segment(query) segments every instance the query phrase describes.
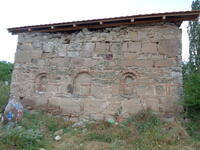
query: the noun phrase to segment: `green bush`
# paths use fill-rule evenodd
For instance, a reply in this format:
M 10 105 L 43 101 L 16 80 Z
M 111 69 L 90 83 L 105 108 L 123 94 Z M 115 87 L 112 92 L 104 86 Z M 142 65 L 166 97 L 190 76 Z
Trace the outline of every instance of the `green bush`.
M 184 75 L 184 105 L 186 110 L 187 116 L 192 117 L 190 118 L 195 118 L 197 116 L 199 119 L 198 115 L 200 112 L 200 71 L 197 71 L 192 73 Z
M 13 64 L 5 61 L 0 61 L 0 81 L 9 81 L 10 83 L 12 71 L 13 67 Z
M 41 112 L 31 112 L 25 111 L 21 122 L 17 123 L 15 128 L 11 128 L 9 125 L 0 127 L 0 150 L 3 149 L 8 150 L 6 149 L 33 150 L 37 150 L 41 147 L 50 150 L 53 148 L 52 141 L 52 137 L 53 133 L 59 129 L 63 129 L 68 126 L 69 122 L 65 123 L 63 120 L 53 116 L 45 114 Z
M 9 85 L 7 85 L 0 81 L 0 112 L 4 111 L 3 110 L 3 109 L 7 103 L 9 98 L 9 93 L 10 89 Z
M 155 115 L 150 111 L 152 110 L 146 110 L 144 111 L 139 113 L 127 119 L 128 120 L 124 123 L 126 124 L 130 124 L 130 123 L 134 125 L 137 129 L 139 133 L 142 133 L 146 131 L 146 130 L 156 126 L 159 126 L 161 123 L 160 119 Z
M 186 127 L 186 128 L 190 136 L 195 139 L 199 141 L 200 141 L 200 131 L 199 133 L 200 129 L 200 120 L 193 120 L 190 122 L 188 122 L 183 125 Z
M 7 103 L 9 96 L 9 94 L 10 88 L 8 84 L 6 84 L 6 82 L 10 83 L 11 79 L 12 70 L 13 68 L 13 64 L 9 63 L 10 62 L 0 61 L 0 112 L 4 111 L 3 110 L 3 109 Z
M 43 137 L 43 135 L 39 129 L 25 129 L 25 128 L 21 126 L 17 126 L 16 128 L 1 128 L 1 135 L 2 133 L 0 140 L 0 144 L 10 145 L 11 147 L 15 147 L 21 149 L 27 149 L 31 150 L 34 146 L 34 148 L 38 146 L 39 148 L 41 145 L 41 140 Z

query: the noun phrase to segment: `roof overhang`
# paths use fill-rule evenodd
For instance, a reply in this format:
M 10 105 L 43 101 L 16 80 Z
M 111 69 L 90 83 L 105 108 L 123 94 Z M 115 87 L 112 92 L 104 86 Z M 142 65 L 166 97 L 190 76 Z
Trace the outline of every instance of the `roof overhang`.
M 159 13 L 153 14 L 137 15 L 121 17 L 109 18 L 100 19 L 88 20 L 81 21 L 67 22 L 50 24 L 38 25 L 19 27 L 14 28 L 10 28 L 7 30 L 13 34 L 16 34 L 26 32 L 66 32 L 80 30 L 84 28 L 93 29 L 98 29 L 111 27 L 115 27 L 125 25 L 126 25 L 149 24 L 167 22 L 174 23 L 179 26 L 180 26 L 183 21 L 193 21 L 198 20 L 198 19 L 200 15 L 200 10 L 195 10 L 197 11 L 185 11 L 175 12 Z

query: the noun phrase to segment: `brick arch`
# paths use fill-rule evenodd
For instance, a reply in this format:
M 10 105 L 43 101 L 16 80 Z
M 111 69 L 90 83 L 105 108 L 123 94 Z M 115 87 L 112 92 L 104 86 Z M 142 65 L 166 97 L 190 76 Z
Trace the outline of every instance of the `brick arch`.
M 37 75 L 35 79 L 35 91 L 38 92 L 46 92 L 47 91 L 48 79 L 48 74 L 46 73 L 41 73 Z
M 90 73 L 86 71 L 82 71 L 84 72 L 80 72 L 75 76 L 74 81 L 74 88 L 75 94 L 82 96 L 89 96 L 91 93 L 91 87 L 92 77 Z
M 134 96 L 134 85 L 136 77 L 136 75 L 131 72 L 127 72 L 123 74 L 122 74 L 120 82 L 120 95 L 124 97 L 130 98 Z

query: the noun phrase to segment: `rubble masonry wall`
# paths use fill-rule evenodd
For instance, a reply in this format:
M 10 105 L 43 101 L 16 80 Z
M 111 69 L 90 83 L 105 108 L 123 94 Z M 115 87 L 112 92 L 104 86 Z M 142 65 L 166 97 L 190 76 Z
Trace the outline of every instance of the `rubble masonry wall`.
M 20 99 L 25 106 L 47 110 L 47 111 L 74 118 L 100 120 L 111 117 L 119 113 L 125 116 L 136 113 L 147 108 L 151 108 L 155 112 L 161 114 L 171 114 L 178 110 L 178 101 L 181 97 L 182 89 L 181 56 L 181 31 L 175 24 L 153 24 L 155 25 L 127 26 L 90 31 L 86 29 L 71 33 L 20 33 L 18 36 L 18 44 L 15 58 L 15 62 L 11 86 L 11 95 Z

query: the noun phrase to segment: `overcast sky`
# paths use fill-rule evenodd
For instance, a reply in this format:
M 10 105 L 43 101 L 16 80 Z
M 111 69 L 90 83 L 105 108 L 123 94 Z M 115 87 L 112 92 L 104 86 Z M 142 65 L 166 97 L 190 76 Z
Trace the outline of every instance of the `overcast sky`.
M 12 27 L 43 24 L 64 22 L 71 21 L 75 21 L 89 19 L 93 19 L 124 16 L 131 15 L 166 12 L 175 11 L 183 11 L 190 10 L 191 6 L 192 0 L 97 0 L 35 0 L 2 0 L 0 4 L 0 61 L 5 60 L 5 61 L 14 62 L 14 56 L 16 49 L 17 39 L 17 35 L 14 36 L 7 32 L 7 28 Z M 187 22 L 184 22 L 181 27 L 183 30 L 183 58 L 185 61 L 188 57 L 188 48 L 189 46 L 187 34 Z

